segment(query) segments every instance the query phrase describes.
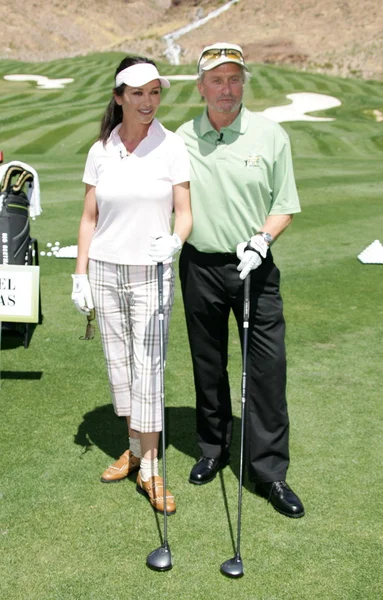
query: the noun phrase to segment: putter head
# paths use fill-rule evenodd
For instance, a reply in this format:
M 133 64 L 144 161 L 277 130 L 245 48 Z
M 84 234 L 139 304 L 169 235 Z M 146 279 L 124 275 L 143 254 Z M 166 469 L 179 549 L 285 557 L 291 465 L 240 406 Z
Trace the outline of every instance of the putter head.
M 220 569 L 222 574 L 229 577 L 236 578 L 242 577 L 244 575 L 243 566 L 242 560 L 240 556 L 236 556 L 233 558 L 228 560 L 221 565 Z
M 162 546 L 157 549 L 151 552 L 147 557 L 146 563 L 149 568 L 156 571 L 166 571 L 172 569 L 172 558 L 171 553 L 169 547 Z

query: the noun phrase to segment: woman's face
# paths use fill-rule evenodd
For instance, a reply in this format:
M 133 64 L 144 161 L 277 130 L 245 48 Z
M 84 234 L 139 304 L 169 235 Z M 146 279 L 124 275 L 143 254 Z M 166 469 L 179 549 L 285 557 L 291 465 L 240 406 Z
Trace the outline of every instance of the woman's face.
M 126 85 L 122 96 L 115 95 L 116 102 L 122 107 L 124 119 L 136 121 L 142 124 L 150 124 L 155 115 L 161 100 L 161 86 L 159 80 L 154 80 L 141 87 L 136 88 Z

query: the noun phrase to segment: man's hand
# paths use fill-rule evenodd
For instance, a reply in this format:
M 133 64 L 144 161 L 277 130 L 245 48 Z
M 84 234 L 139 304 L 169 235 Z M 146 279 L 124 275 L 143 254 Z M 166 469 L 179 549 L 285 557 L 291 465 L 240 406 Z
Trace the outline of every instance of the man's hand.
M 149 251 L 149 255 L 154 261 L 158 263 L 163 262 L 168 259 L 173 257 L 182 247 L 182 243 L 178 235 L 175 233 L 172 235 L 165 233 L 160 232 L 151 238 L 151 242 Z
M 72 274 L 73 286 L 71 298 L 73 301 L 78 311 L 83 314 L 89 314 L 94 307 L 93 298 L 87 274 Z
M 245 279 L 250 271 L 259 267 L 266 256 L 268 249 L 268 244 L 260 234 L 251 237 L 251 239 L 247 242 L 243 242 L 237 245 L 236 253 L 239 260 L 241 261 L 237 268 L 240 273 L 239 277 L 243 280 Z

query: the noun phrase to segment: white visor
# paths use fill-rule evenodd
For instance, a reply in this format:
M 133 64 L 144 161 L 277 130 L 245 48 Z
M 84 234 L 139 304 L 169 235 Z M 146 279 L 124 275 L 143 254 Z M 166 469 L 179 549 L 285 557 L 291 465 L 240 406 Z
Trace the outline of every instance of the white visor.
M 163 88 L 170 88 L 170 82 L 165 78 L 160 76 L 156 67 L 149 63 L 137 63 L 123 70 L 117 74 L 115 82 L 117 88 L 118 87 L 123 84 L 125 84 L 131 87 L 141 87 L 154 80 L 159 80 Z

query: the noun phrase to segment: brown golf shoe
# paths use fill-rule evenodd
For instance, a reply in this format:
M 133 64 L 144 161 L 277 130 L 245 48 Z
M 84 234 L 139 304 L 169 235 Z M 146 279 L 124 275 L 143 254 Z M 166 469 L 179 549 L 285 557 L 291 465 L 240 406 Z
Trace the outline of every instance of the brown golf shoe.
M 132 454 L 129 449 L 122 454 L 118 460 L 107 468 L 103 473 L 101 477 L 101 482 L 108 483 L 117 482 L 125 478 L 130 474 L 138 470 L 140 466 L 140 459 Z
M 147 481 L 143 481 L 139 472 L 137 476 L 136 487 L 137 491 L 148 498 L 155 511 L 164 514 L 164 493 L 163 478 L 159 476 L 153 476 Z M 166 509 L 167 515 L 174 514 L 176 511 L 176 506 L 174 496 L 166 489 Z

